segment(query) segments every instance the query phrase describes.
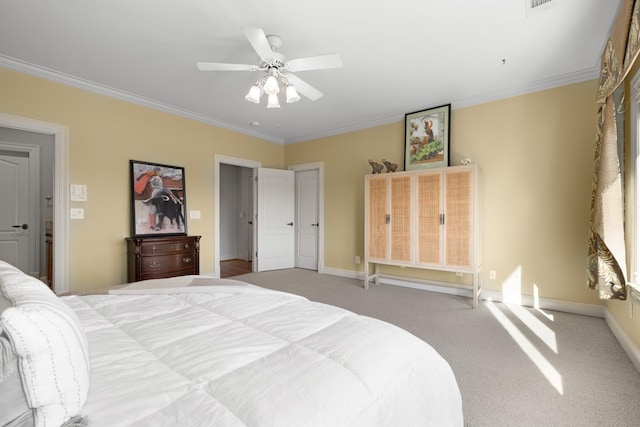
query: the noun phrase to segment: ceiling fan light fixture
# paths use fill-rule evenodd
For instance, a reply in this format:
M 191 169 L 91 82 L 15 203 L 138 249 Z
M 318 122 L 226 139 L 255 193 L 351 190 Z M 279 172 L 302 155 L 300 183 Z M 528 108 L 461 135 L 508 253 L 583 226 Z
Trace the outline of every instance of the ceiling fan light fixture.
M 207 62 L 197 62 L 196 66 L 201 71 L 261 71 L 265 72 L 255 85 L 245 97 L 245 100 L 258 104 L 263 93 L 267 93 L 269 97 L 268 108 L 280 108 L 277 97 L 281 90 L 286 92 L 286 103 L 296 103 L 300 98 L 298 92 L 313 101 L 323 96 L 321 92 L 293 75 L 287 73 L 292 72 L 336 68 L 342 68 L 342 61 L 339 55 L 335 53 L 294 59 L 289 61 L 278 50 L 282 44 L 282 39 L 275 35 L 266 35 L 261 28 L 244 27 L 244 34 L 260 59 L 257 65 Z M 558 0 L 525 0 L 530 2 L 545 3 Z M 294 88 L 289 82 L 287 76 L 293 79 L 298 87 Z
M 264 85 L 264 92 L 271 96 L 278 94 L 280 90 L 279 85 L 277 78 L 273 75 L 270 75 L 267 79 Z
M 260 87 L 256 84 L 256 85 L 252 86 L 249 91 L 247 95 L 245 96 L 245 100 L 258 104 L 259 104 L 260 101 L 261 91 Z
M 267 108 L 280 108 L 280 104 L 279 104 L 277 95 L 275 94 L 269 94 Z
M 286 102 L 289 103 L 294 103 L 300 100 L 300 96 L 298 95 L 297 91 L 293 85 L 289 84 L 286 88 Z

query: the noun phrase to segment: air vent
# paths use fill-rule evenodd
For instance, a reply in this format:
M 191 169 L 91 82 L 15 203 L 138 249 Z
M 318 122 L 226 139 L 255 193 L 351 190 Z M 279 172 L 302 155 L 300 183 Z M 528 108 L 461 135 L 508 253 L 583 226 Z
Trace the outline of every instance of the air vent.
M 547 10 L 549 10 L 553 6 L 557 4 L 558 0 L 525 0 L 527 17 Z

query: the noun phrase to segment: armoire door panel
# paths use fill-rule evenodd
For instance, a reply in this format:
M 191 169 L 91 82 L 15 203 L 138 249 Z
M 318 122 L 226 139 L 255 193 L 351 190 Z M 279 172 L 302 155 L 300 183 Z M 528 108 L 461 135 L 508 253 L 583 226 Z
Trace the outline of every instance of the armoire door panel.
M 473 225 L 472 184 L 472 175 L 470 170 L 445 172 L 445 267 L 470 267 L 472 262 L 472 229 Z
M 417 257 L 416 262 L 419 264 L 425 264 L 442 265 L 442 228 L 441 222 L 442 202 L 442 173 L 430 173 L 417 175 L 417 227 Z
M 370 258 L 385 260 L 387 255 L 387 208 L 388 202 L 387 179 L 384 177 L 376 177 L 370 179 L 368 183 L 368 205 L 367 209 L 368 221 L 368 254 Z
M 411 176 L 405 175 L 390 177 L 391 205 L 389 210 L 390 214 L 390 250 L 389 259 L 398 262 L 411 262 L 412 224 L 412 197 Z

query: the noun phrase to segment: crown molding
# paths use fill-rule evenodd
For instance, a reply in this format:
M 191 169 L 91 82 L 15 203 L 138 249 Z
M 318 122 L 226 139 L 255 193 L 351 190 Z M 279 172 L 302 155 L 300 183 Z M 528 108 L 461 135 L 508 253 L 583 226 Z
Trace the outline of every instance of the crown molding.
M 6 56 L 0 54 L 0 66 L 27 74 L 86 90 L 186 118 L 278 144 L 289 144 L 317 139 L 379 126 L 404 120 L 404 114 L 329 129 L 325 131 L 301 135 L 283 140 L 259 133 L 250 131 L 194 112 L 135 95 L 128 92 L 102 85 Z M 537 81 L 503 90 L 490 92 L 467 98 L 451 101 L 452 109 L 464 108 L 489 102 L 594 79 L 599 77 L 599 65 L 591 68 L 576 72 Z
M 462 108 L 517 96 L 582 82 L 595 79 L 599 77 L 599 67 L 593 67 L 591 68 L 546 79 L 540 80 L 503 90 L 490 92 L 476 96 L 459 100 L 452 102 L 452 109 L 457 108 Z
M 550 78 L 537 81 L 503 90 L 489 92 L 472 97 L 451 101 L 451 109 L 456 109 L 463 108 L 508 98 L 558 87 L 595 79 L 599 77 L 600 70 L 599 65 L 591 68 Z M 283 141 L 286 144 L 301 142 L 327 137 L 343 133 L 351 132 L 388 124 L 404 120 L 404 114 L 398 116 L 388 117 L 377 120 L 358 123 L 352 125 L 335 128 L 321 132 L 303 135 Z
M 37 77 L 78 88 L 102 95 L 132 103 L 185 118 L 222 128 L 264 140 L 280 144 L 284 143 L 282 139 L 273 138 L 263 134 L 248 131 L 225 122 L 220 121 L 194 112 L 176 107 L 124 91 L 113 88 L 63 73 L 22 61 L 0 54 L 0 67 L 2 67 Z

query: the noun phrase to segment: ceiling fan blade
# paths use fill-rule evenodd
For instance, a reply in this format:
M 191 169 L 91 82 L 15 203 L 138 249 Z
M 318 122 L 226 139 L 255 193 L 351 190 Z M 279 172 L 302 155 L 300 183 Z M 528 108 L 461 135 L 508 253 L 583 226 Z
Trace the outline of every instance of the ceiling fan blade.
M 294 72 L 320 69 L 341 68 L 343 65 L 339 54 L 328 54 L 318 56 L 308 57 L 290 60 L 286 62 L 286 68 L 290 71 Z
M 259 28 L 244 27 L 243 29 L 246 36 L 252 46 L 261 59 L 271 59 L 273 56 L 273 52 L 270 46 L 266 36 L 263 30 Z
M 201 71 L 254 71 L 259 69 L 259 67 L 255 65 L 239 64 L 217 63 L 201 62 L 197 62 L 197 68 Z
M 323 93 L 318 90 L 296 76 L 292 74 L 286 73 L 284 75 L 291 84 L 295 87 L 296 91 L 313 101 L 317 100 L 323 96 Z

